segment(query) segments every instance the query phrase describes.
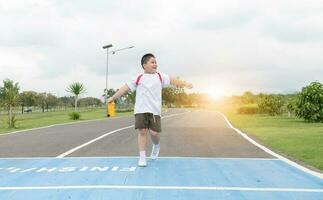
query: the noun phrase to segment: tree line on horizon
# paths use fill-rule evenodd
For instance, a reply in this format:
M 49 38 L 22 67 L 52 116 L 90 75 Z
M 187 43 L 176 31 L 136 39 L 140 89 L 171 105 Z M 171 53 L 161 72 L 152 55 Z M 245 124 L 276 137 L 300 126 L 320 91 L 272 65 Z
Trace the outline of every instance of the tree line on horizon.
M 233 96 L 226 99 L 226 101 L 238 107 L 237 112 L 240 114 L 267 114 L 273 116 L 278 115 L 282 115 L 283 113 L 287 113 L 289 118 L 293 115 L 297 117 L 302 118 L 309 122 L 323 122 L 323 84 L 318 81 L 315 81 L 302 88 L 301 92 L 296 92 L 292 94 L 267 94 L 263 93 L 255 94 L 249 91 L 240 96 Z
M 65 90 L 73 95 L 69 96 L 58 97 L 53 94 L 44 92 L 26 91 L 20 92 L 20 87 L 18 82 L 15 82 L 9 79 L 5 79 L 0 87 L 0 112 L 3 108 L 8 114 L 8 118 L 7 122 L 10 128 L 15 126 L 16 121 L 15 112 L 21 108 L 21 113 L 32 111 L 31 108 L 37 108 L 42 112 L 55 111 L 57 107 L 74 107 L 74 112 L 69 113 L 70 118 L 75 120 L 80 118 L 80 113 L 76 111 L 78 107 L 97 107 L 104 106 L 104 102 L 97 98 L 93 97 L 88 97 L 80 98 L 80 96 L 86 92 L 85 87 L 82 83 L 78 82 L 71 83 Z M 164 88 L 162 92 L 163 98 L 163 105 L 170 107 L 175 107 L 184 105 L 187 106 L 193 106 L 210 103 L 208 97 L 206 94 L 193 93 L 188 95 L 182 88 L 169 87 L 171 88 Z M 129 92 L 116 101 L 117 107 L 119 106 L 126 105 L 132 109 L 135 102 L 135 92 Z M 113 95 L 118 90 L 110 89 L 101 94 L 103 98 L 107 98 Z
M 79 118 L 79 114 L 76 112 L 78 106 L 82 106 L 86 107 L 90 106 L 94 107 L 103 105 L 102 104 L 101 100 L 93 97 L 86 97 L 79 100 L 79 96 L 86 91 L 83 84 L 77 82 L 72 84 L 67 87 L 66 91 L 70 92 L 73 96 L 58 97 L 50 93 L 42 92 L 43 93 L 38 93 L 34 91 L 26 91 L 20 92 L 20 87 L 18 82 L 15 82 L 9 79 L 5 79 L 3 82 L 3 86 L 0 86 L 0 106 L 4 108 L 8 113 L 8 117 L 7 122 L 9 128 L 14 128 L 16 123 L 17 119 L 14 112 L 15 108 L 21 107 L 21 113 L 30 112 L 30 107 L 36 107 L 40 108 L 42 112 L 48 111 L 54 108 L 54 111 L 58 107 L 70 107 L 74 106 L 75 112 L 71 113 L 70 118 Z
M 272 115 L 280 115 L 286 111 L 289 116 L 294 115 L 298 117 L 303 118 L 308 121 L 319 122 L 323 122 L 323 84 L 315 80 L 309 85 L 302 88 L 302 91 L 292 94 L 267 94 L 261 93 L 257 94 L 247 91 L 242 96 L 232 96 L 225 99 L 226 102 L 239 106 L 238 113 L 243 114 L 253 114 L 262 113 Z M 53 94 L 44 92 L 39 93 L 34 91 L 26 91 L 20 92 L 20 87 L 18 82 L 15 83 L 11 80 L 7 79 L 3 81 L 3 86 L 0 85 L 0 106 L 8 111 L 8 121 L 9 127 L 14 127 L 15 119 L 13 109 L 20 106 L 23 114 L 25 108 L 34 107 L 41 108 L 42 113 L 58 106 L 70 107 L 74 106 L 75 110 L 70 116 L 73 119 L 79 119 L 80 116 L 76 109 L 81 106 L 88 107 L 97 107 L 105 105 L 100 99 L 93 97 L 88 97 L 80 98 L 80 95 L 85 93 L 85 87 L 82 83 L 74 82 L 65 89 L 73 95 L 69 96 L 58 97 Z M 212 103 L 214 103 L 208 95 L 203 93 L 186 93 L 183 88 L 170 87 L 162 89 L 162 105 L 169 107 L 198 107 Z M 127 105 L 133 108 L 135 101 L 135 92 L 128 92 L 116 101 L 117 106 Z M 118 89 L 109 89 L 102 94 L 103 99 L 112 96 Z

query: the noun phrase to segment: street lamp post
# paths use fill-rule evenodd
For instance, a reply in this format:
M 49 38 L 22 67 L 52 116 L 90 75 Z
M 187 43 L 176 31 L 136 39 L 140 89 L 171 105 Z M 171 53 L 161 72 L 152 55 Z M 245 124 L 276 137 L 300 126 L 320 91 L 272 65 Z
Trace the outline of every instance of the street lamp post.
M 106 107 L 107 105 L 107 97 L 108 93 L 107 95 L 108 91 L 107 89 L 108 83 L 108 64 L 109 48 L 110 48 L 114 45 L 111 44 L 103 46 L 103 49 L 107 49 L 107 55 L 106 70 L 106 81 L 105 88 L 105 92 L 104 96 L 105 100 L 104 101 Z M 106 116 L 108 116 L 108 112 L 106 108 L 105 111 L 106 109 Z
M 103 49 L 107 49 L 107 55 L 106 70 L 106 78 L 105 93 L 105 102 L 104 100 L 106 107 L 107 105 L 108 85 L 108 59 L 109 53 L 115 54 L 116 52 L 132 48 L 135 46 L 132 46 L 124 48 L 119 49 L 109 52 L 109 47 L 110 49 L 113 45 L 112 44 L 108 44 L 108 45 L 103 46 Z M 108 111 L 106 108 L 106 116 L 108 116 Z

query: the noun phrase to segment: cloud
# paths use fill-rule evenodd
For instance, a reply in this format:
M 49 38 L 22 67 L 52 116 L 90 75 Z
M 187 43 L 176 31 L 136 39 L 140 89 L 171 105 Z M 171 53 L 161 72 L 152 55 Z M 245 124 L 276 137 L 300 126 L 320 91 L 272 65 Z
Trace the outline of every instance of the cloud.
M 138 1 L 80 1 L 74 2 L 58 0 L 54 1 L 37 0 L 0 2 L 0 52 L 3 57 L 0 61 L 0 80 L 9 77 L 22 83 L 24 88 L 30 90 L 45 90 L 49 88 L 63 94 L 66 86 L 71 80 L 83 80 L 89 87 L 88 94 L 99 96 L 105 85 L 106 53 L 102 46 L 111 42 L 116 49 L 134 45 L 135 48 L 119 52 L 109 56 L 109 76 L 112 87 L 117 88 L 134 75 L 141 72 L 140 59 L 143 54 L 150 52 L 156 55 L 160 71 L 194 82 L 196 86 L 193 91 L 211 90 L 217 84 L 231 93 L 240 93 L 245 90 L 290 91 L 299 89 L 301 85 L 315 79 L 323 80 L 317 74 L 323 74 L 323 48 L 322 32 L 323 8 L 319 1 L 298 1 L 291 4 L 287 1 L 266 1 L 268 2 L 234 0 L 230 1 Z
M 274 18 L 265 20 L 262 26 L 262 32 L 265 36 L 269 36 L 274 38 L 282 42 L 298 43 L 309 42 L 314 42 L 323 41 L 323 26 L 321 22 L 323 18 L 323 11 L 322 14 L 317 16 L 310 16 L 300 19 L 292 19 L 281 16 L 278 18 Z

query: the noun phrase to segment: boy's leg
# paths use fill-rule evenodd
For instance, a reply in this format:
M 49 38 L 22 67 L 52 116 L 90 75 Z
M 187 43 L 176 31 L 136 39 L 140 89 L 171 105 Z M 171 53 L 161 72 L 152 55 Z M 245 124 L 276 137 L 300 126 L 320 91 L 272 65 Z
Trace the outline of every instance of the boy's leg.
M 150 129 L 149 130 L 150 134 L 152 142 L 154 142 L 152 143 L 156 145 L 159 144 L 160 140 L 160 138 L 159 133 Z
M 145 152 L 146 145 L 147 135 L 148 129 L 139 129 L 138 140 L 139 155 L 140 154 L 138 165 L 142 167 L 143 167 L 147 166 L 146 159 L 146 150 Z
M 161 117 L 158 115 L 151 115 L 149 121 L 149 126 L 151 138 L 153 143 L 151 155 L 150 155 L 152 159 L 156 159 L 158 156 L 160 149 L 160 141 L 159 132 L 161 132 Z
M 159 155 L 160 147 L 160 138 L 159 133 L 150 129 L 149 131 L 151 136 L 152 142 L 153 142 L 152 151 L 150 157 L 153 159 L 157 159 L 158 155 Z
M 138 145 L 139 151 L 145 151 L 146 143 L 147 139 L 147 135 L 148 129 L 139 129 L 138 140 Z
M 160 139 L 159 134 L 161 131 L 161 117 L 157 115 L 151 115 L 149 119 L 149 131 L 154 145 L 159 144 Z

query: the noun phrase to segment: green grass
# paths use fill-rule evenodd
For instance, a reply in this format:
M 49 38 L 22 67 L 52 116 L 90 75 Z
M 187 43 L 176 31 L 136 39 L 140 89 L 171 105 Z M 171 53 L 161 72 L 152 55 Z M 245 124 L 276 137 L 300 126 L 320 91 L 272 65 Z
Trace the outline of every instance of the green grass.
M 267 146 L 278 153 L 282 153 L 323 171 L 323 123 L 308 123 L 301 119 L 295 117 L 279 116 L 271 116 L 258 114 L 256 115 L 247 115 L 237 114 L 232 110 L 227 109 L 223 110 L 220 109 L 228 118 L 233 125 L 235 127 L 250 135 L 254 136 Z
M 65 111 L 47 112 L 31 113 L 20 115 L 22 114 L 16 115 L 18 120 L 17 124 L 17 128 L 7 128 L 6 119 L 7 121 L 7 116 L 4 115 L 0 116 L 0 134 L 10 132 L 27 129 L 45 126 L 56 124 L 73 122 L 89 120 L 96 119 L 105 119 L 105 108 L 94 108 L 92 109 L 80 109 L 79 111 L 81 115 L 81 120 L 73 120 L 69 119 L 69 113 L 73 111 L 72 109 Z M 133 112 L 117 112 L 115 117 L 122 116 L 127 116 L 132 115 Z

